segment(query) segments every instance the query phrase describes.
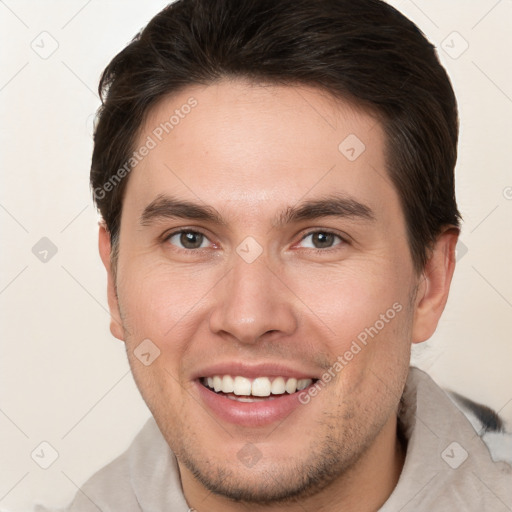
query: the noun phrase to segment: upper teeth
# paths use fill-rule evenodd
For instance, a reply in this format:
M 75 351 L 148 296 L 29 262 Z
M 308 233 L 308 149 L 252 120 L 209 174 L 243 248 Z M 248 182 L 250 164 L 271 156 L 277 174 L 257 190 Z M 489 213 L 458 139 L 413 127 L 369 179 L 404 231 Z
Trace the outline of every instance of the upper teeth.
M 232 393 L 239 395 L 265 397 L 272 395 L 280 395 L 286 392 L 290 394 L 302 390 L 307 387 L 312 383 L 312 379 L 302 379 L 278 377 L 271 379 L 267 377 L 260 377 L 253 379 L 240 376 L 233 377 L 229 375 L 217 376 L 204 378 L 203 383 L 217 392 Z

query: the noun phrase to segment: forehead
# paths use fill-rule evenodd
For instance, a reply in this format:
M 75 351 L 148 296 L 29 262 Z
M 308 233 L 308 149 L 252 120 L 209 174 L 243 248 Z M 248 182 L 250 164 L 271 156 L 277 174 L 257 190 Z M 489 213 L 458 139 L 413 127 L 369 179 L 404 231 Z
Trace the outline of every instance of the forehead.
M 339 192 L 371 205 L 373 210 L 387 210 L 390 215 L 400 215 L 399 200 L 386 172 L 384 132 L 376 117 L 346 101 L 338 100 L 315 88 L 254 84 L 237 80 L 220 82 L 206 86 L 193 86 L 162 100 L 149 114 L 140 132 L 135 150 L 149 147 L 132 172 L 128 184 L 125 202 L 140 211 L 158 195 L 167 194 L 200 201 L 240 217 L 241 213 L 251 214 L 254 221 L 266 212 L 318 196 Z

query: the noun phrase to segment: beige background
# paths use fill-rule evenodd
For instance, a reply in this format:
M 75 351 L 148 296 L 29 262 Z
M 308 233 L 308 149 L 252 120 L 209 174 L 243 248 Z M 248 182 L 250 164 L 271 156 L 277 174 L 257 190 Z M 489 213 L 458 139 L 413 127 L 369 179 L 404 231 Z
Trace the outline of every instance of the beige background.
M 65 504 L 90 474 L 125 449 L 149 414 L 132 381 L 122 344 L 109 335 L 104 273 L 96 249 L 97 217 L 88 190 L 88 173 L 92 144 L 92 116 L 99 103 L 95 90 L 101 69 L 166 2 L 160 1 L 120 1 L 106 0 L 38 1 L 7 0 L 0 2 L 1 63 L 0 72 L 0 167 L 1 171 L 0 212 L 2 250 L 0 275 L 1 346 L 0 359 L 0 429 L 1 433 L 0 510 L 28 510 L 35 501 L 57 506 Z M 436 46 L 451 76 L 459 99 L 462 125 L 457 179 L 458 202 L 465 220 L 462 236 L 463 247 L 446 312 L 433 339 L 415 357 L 415 362 L 442 384 L 498 409 L 512 424 L 512 268 L 512 158 L 511 154 L 512 114 L 512 0 L 404 0 L 391 2 L 419 25 Z M 50 443 L 60 456 L 48 470 L 41 469 L 29 455 L 44 441 Z M 44 264 L 31 251 L 42 237 L 48 237 L 59 251 Z M 59 45 L 51 56 L 43 53 Z

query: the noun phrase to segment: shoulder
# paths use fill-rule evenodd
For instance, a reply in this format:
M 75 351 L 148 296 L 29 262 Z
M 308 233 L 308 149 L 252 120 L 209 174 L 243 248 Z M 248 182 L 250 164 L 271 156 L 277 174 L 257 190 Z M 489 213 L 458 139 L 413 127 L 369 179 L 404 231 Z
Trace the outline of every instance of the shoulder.
M 150 488 L 158 484 L 160 479 L 165 477 L 171 480 L 176 474 L 173 455 L 158 428 L 154 419 L 150 418 L 125 452 L 94 474 L 77 492 L 74 499 L 65 512 L 95 512 L 99 509 L 103 512 L 112 512 L 121 510 L 125 512 L 141 512 L 145 509 L 142 504 L 150 492 Z M 155 479 L 155 474 L 160 476 Z
M 510 445 L 511 435 L 505 431 L 504 423 L 495 412 L 489 408 L 463 397 L 444 390 L 435 383 L 428 374 L 412 366 L 403 394 L 399 416 L 399 430 L 406 442 L 406 456 L 404 466 L 396 488 L 380 512 L 461 510 L 479 512 L 483 510 L 504 511 L 503 503 L 512 503 L 512 465 Z

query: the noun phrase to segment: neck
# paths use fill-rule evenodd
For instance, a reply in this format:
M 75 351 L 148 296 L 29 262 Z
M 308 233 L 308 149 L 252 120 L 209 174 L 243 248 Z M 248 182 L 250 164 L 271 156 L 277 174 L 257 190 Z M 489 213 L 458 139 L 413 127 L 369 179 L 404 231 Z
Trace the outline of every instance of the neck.
M 317 493 L 308 497 L 298 499 L 294 502 L 259 505 L 250 504 L 250 510 L 257 512 L 302 512 L 306 510 L 314 510 L 318 512 L 339 512 L 349 510 L 360 512 L 375 512 L 384 504 L 397 484 L 405 459 L 405 450 L 397 436 L 397 417 L 392 415 L 372 444 L 350 470 L 340 475 L 327 486 Z M 191 509 L 197 512 L 232 512 L 247 511 L 248 504 L 231 501 L 225 497 L 213 494 L 202 486 L 183 465 L 179 464 L 184 494 Z

